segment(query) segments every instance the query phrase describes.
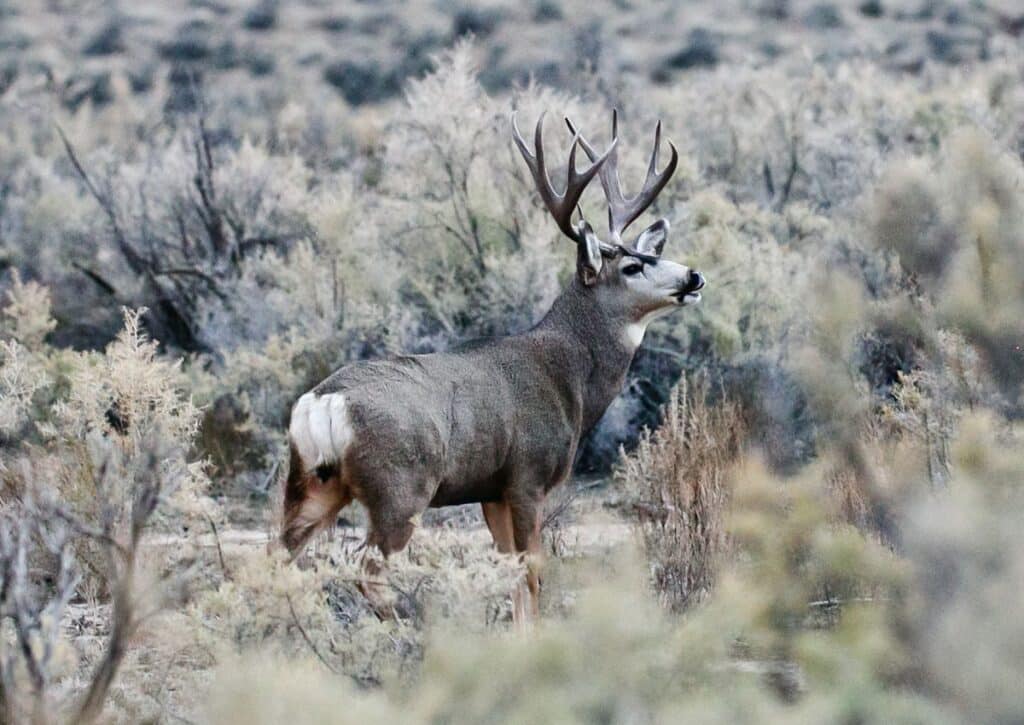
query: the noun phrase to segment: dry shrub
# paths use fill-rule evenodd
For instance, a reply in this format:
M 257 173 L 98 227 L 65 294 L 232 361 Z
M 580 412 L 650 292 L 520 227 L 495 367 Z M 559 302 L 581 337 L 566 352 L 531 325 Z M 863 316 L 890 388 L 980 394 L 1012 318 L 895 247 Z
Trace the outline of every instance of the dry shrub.
M 39 414 L 33 405 L 36 394 L 52 383 L 41 356 L 44 340 L 57 324 L 52 317 L 49 290 L 33 281 L 24 282 L 16 269 L 12 275 L 11 286 L 5 295 L 6 303 L 0 311 L 0 441 L 8 437 L 12 439 L 18 438 L 22 428 Z
M 178 482 L 173 466 L 165 465 L 176 457 L 171 437 L 155 429 L 129 452 L 95 439 L 88 440 L 80 458 L 70 456 L 63 467 L 53 455 L 34 468 L 28 459 L 18 459 L 13 466 L 19 485 L 17 500 L 0 501 L 0 707 L 4 722 L 92 722 L 100 718 L 133 638 L 154 613 L 185 596 L 193 571 L 189 565 L 154 556 L 142 544 L 158 508 L 174 495 Z M 69 602 L 79 604 L 86 598 L 104 603 L 102 644 L 68 635 Z M 68 501 L 60 487 L 66 474 L 89 484 L 93 497 L 89 511 Z
M 187 552 L 190 539 L 184 534 L 173 552 L 154 551 L 146 547 L 147 535 L 156 527 L 188 532 L 191 520 L 216 513 L 204 492 L 208 483 L 202 464 L 189 455 L 199 413 L 183 390 L 180 363 L 157 355 L 157 345 L 140 331 L 141 312 L 124 311 L 124 329 L 102 354 L 54 350 L 44 341 L 50 325 L 49 297 L 40 287 L 15 281 L 0 326 L 0 380 L 6 391 L 16 393 L 15 405 L 4 405 L 6 430 L 18 433 L 5 443 L 0 494 L 0 707 L 9 721 L 90 722 L 101 718 L 133 638 L 155 612 L 186 595 L 194 574 Z M 103 610 L 100 642 L 68 637 L 69 604 L 81 609 L 83 601 Z M 35 366 L 34 379 L 23 374 L 28 365 Z
M 655 586 L 672 609 L 680 610 L 703 597 L 713 585 L 718 560 L 729 546 L 724 524 L 730 496 L 727 473 L 738 453 L 743 439 L 744 424 L 738 405 L 726 398 L 710 404 L 706 384 L 696 387 L 693 395 L 684 380 L 674 390 L 665 412 L 665 419 L 659 430 L 644 433 L 637 449 L 623 459 L 616 476 L 633 494 L 642 538 L 652 566 Z
M 53 422 L 39 425 L 44 447 L 34 457 L 32 468 L 36 479 L 45 479 L 63 503 L 86 521 L 108 523 L 117 536 L 126 534 L 151 449 L 162 450 L 157 464 L 164 483 L 152 525 L 175 529 L 188 520 L 214 514 L 214 507 L 204 495 L 208 482 L 202 461 L 191 460 L 189 449 L 197 429 L 198 411 L 183 390 L 180 362 L 157 356 L 157 344 L 147 338 L 139 326 L 143 312 L 124 312 L 124 329 L 102 355 L 84 355 L 74 360 L 68 375 L 68 391 L 52 406 Z M 87 576 L 84 586 L 103 582 L 108 565 L 87 540 L 75 549 Z
M 895 646 L 894 635 L 884 620 L 887 600 L 900 586 L 904 569 L 901 561 L 873 537 L 842 521 L 833 480 L 833 462 L 808 466 L 795 477 L 779 478 L 753 457 L 734 470 L 734 501 L 728 524 L 738 554 L 722 573 L 712 601 L 700 609 L 702 616 L 712 616 L 711 610 L 718 609 L 718 616 L 725 616 L 736 637 L 734 655 L 764 674 L 766 683 L 783 701 L 800 704 L 810 719 L 792 718 L 797 722 L 875 721 L 906 695 L 890 684 L 911 657 Z
M 16 437 L 20 427 L 26 423 L 30 415 L 34 394 L 47 385 L 46 373 L 32 360 L 31 354 L 15 340 L 0 341 L 0 435 Z
M 1021 472 L 1024 468 L 1024 429 L 986 412 L 966 415 L 951 446 L 951 480 L 941 495 L 922 495 L 908 513 L 905 537 L 905 556 L 912 562 L 913 586 L 901 604 L 900 621 L 907 645 L 918 654 L 916 674 L 934 691 L 945 693 L 962 713 L 966 722 L 1020 722 L 1024 716 L 1024 702 L 1019 695 L 1024 662 L 1024 624 L 1015 606 L 1024 591 L 1024 536 L 1020 524 L 1024 500 Z
M 1021 381 L 1024 376 L 1019 342 L 1022 335 L 1024 249 L 1020 243 L 1024 214 L 1019 192 L 1024 173 L 1018 154 L 1005 151 L 985 130 L 967 125 L 946 143 L 937 158 L 893 164 L 880 184 L 874 207 L 873 241 L 880 249 L 895 252 L 912 288 L 935 307 L 934 324 L 959 335 L 973 347 L 986 371 L 1010 404 L 1021 408 Z M 923 314 L 925 324 L 933 321 Z
M 357 587 L 366 576 L 360 565 L 365 552 L 357 545 L 361 537 L 335 537 L 334 541 L 317 540 L 303 568 L 288 563 L 282 555 L 267 556 L 261 549 L 227 556 L 227 577 L 214 589 L 198 594 L 189 611 L 195 644 L 222 657 L 258 653 L 318 658 L 325 668 L 365 686 L 411 677 L 419 667 L 427 637 L 438 628 L 457 626 L 463 631 L 483 631 L 510 617 L 510 594 L 524 575 L 523 566 L 515 557 L 498 553 L 487 537 L 463 530 L 440 528 L 415 534 L 404 551 L 390 558 L 386 569 L 376 579 L 397 616 L 382 622 Z
M 870 502 L 865 499 L 863 489 L 858 480 L 855 471 L 847 467 L 840 466 L 831 471 L 828 477 L 829 490 L 834 497 L 838 508 L 838 515 L 841 520 L 852 524 L 862 530 L 867 529 L 870 512 Z
M 264 656 L 227 660 L 218 669 L 207 722 L 272 723 L 285 719 L 294 723 L 334 722 L 343 723 L 501 723 L 676 722 L 703 714 L 702 700 L 686 701 L 703 683 L 742 688 L 749 697 L 751 678 L 710 664 L 707 655 L 723 635 L 709 631 L 678 631 L 646 594 L 635 562 L 615 561 L 613 567 L 591 572 L 600 584 L 588 586 L 572 619 L 541 622 L 529 636 L 504 636 L 468 631 L 457 622 L 430 639 L 421 674 L 404 686 L 359 691 L 329 675 L 311 658 L 284 660 Z

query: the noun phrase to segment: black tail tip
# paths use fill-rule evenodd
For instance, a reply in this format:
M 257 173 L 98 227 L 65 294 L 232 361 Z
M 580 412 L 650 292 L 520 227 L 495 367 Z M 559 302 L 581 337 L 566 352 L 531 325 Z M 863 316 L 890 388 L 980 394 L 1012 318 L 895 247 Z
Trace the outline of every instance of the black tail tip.
M 316 467 L 315 472 L 322 483 L 327 481 L 338 474 L 338 467 L 336 463 L 323 463 Z

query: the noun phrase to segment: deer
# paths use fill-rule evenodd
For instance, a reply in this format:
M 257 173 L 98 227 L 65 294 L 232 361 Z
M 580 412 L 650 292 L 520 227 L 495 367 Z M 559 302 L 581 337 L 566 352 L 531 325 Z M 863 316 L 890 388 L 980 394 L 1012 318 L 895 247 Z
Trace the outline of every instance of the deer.
M 650 323 L 661 315 L 700 302 L 705 279 L 698 271 L 661 257 L 669 230 L 668 219 L 658 219 L 627 244 L 622 234 L 654 201 L 675 172 L 679 154 L 670 140 L 671 158 L 662 171 L 657 170 L 662 127 L 659 120 L 647 172 L 641 191 L 629 199 L 622 192 L 617 168 L 618 116 L 615 112 L 609 147 L 600 154 L 566 117 L 571 139 L 564 192 L 556 191 L 549 176 L 543 142 L 544 112 L 538 118 L 532 153 L 511 114 L 512 137 L 527 166 L 541 200 L 562 234 L 576 246 L 575 274 L 545 315 L 531 328 L 519 334 L 458 344 L 448 351 L 357 362 L 342 367 L 299 398 L 292 410 L 288 433 L 290 460 L 284 487 L 281 540 L 294 559 L 314 533 L 334 524 L 340 511 L 356 500 L 367 510 L 369 523 L 364 546 L 381 554 L 381 563 L 364 565 L 365 574 L 379 573 L 391 555 L 404 549 L 426 508 L 478 503 L 498 552 L 521 556 L 526 565 L 525 581 L 513 592 L 513 622 L 525 622 L 539 617 L 542 512 L 547 494 L 569 478 L 581 438 L 590 431 L 622 389 L 629 367 Z M 584 190 L 596 175 L 600 179 L 608 209 L 608 236 L 601 240 L 586 220 L 571 221 Z M 577 148 L 582 148 L 591 164 L 580 172 L 576 164 Z

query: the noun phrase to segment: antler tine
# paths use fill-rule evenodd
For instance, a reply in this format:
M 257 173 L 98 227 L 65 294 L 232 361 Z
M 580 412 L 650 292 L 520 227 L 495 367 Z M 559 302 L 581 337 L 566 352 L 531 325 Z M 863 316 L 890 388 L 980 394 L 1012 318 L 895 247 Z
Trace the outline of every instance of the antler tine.
M 609 207 L 609 230 L 616 244 L 621 244 L 621 234 L 654 200 L 668 182 L 674 173 L 678 163 L 678 152 L 671 140 L 667 141 L 673 154 L 666 168 L 660 174 L 656 171 L 661 140 L 661 122 L 659 121 L 655 130 L 655 141 L 643 187 L 637 195 L 630 199 L 625 198 L 622 192 L 617 165 L 617 153 L 612 153 L 599 172 L 602 185 Z M 581 145 L 592 161 L 595 154 L 594 149 L 578 131 L 570 120 L 565 118 L 567 125 L 573 134 L 579 136 Z M 612 125 L 613 144 L 617 141 L 617 110 L 613 110 Z
M 622 195 L 617 172 L 617 113 L 613 110 L 613 120 L 612 145 L 606 162 L 599 174 L 600 179 L 606 198 L 610 204 L 624 204 L 625 200 Z M 565 117 L 565 121 L 574 138 L 578 138 L 584 151 L 592 162 L 596 159 L 597 153 L 593 146 L 585 139 L 569 118 Z
M 516 124 L 516 115 L 513 111 L 512 120 L 513 138 L 533 177 L 541 197 L 562 232 L 575 242 L 580 243 L 584 238 L 580 231 L 574 227 L 571 221 L 573 211 L 586 187 L 608 159 L 615 149 L 614 140 L 603 156 L 597 157 L 592 148 L 583 148 L 592 162 L 589 167 L 581 172 L 576 169 L 576 157 L 577 147 L 582 143 L 582 136 L 575 134 L 569 153 L 566 188 L 561 195 L 553 187 L 546 169 L 542 138 L 542 128 L 546 112 L 542 112 L 536 126 L 534 139 L 535 153 L 531 154 Z
M 633 202 L 641 202 L 635 213 L 623 227 L 624 228 L 643 212 L 654 200 L 668 182 L 674 173 L 678 163 L 678 152 L 671 140 L 666 140 L 671 150 L 671 158 L 665 169 L 658 175 L 657 166 L 661 140 L 662 122 L 659 120 L 656 126 L 655 135 L 655 140 L 643 188 Z

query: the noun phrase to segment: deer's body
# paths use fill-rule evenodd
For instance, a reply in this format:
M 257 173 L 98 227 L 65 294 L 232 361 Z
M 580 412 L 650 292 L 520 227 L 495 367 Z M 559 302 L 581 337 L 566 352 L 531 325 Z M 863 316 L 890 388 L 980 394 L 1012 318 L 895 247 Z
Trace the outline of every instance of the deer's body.
M 375 530 L 390 529 L 393 522 L 403 524 L 427 507 L 504 501 L 508 498 L 541 502 L 546 492 L 563 481 L 570 471 L 580 438 L 594 425 L 620 390 L 634 352 L 625 323 L 611 324 L 588 299 L 595 291 L 572 283 L 538 325 L 521 335 L 470 342 L 449 352 L 356 363 L 340 369 L 306 394 L 296 407 L 290 427 L 293 455 L 292 467 L 306 481 L 310 472 L 319 474 L 309 487 L 338 490 L 336 501 L 360 500 L 370 513 Z M 320 504 L 311 504 L 302 522 L 315 528 L 320 522 Z M 307 532 L 297 527 L 295 537 Z
M 564 233 L 577 242 L 577 274 L 543 319 L 528 332 L 508 337 L 467 343 L 449 352 L 356 363 L 342 368 L 300 398 L 293 409 L 289 432 L 291 460 L 285 495 L 283 542 L 295 553 L 317 529 L 332 524 L 339 511 L 355 499 L 365 505 L 371 521 L 367 541 L 386 556 L 403 548 L 414 530 L 416 517 L 427 507 L 480 502 L 499 551 L 539 554 L 541 513 L 546 493 L 568 478 L 581 437 L 592 428 L 621 389 L 629 366 L 648 322 L 664 312 L 699 301 L 704 278 L 684 266 L 659 259 L 669 226 L 663 219 L 642 232 L 631 249 L 622 246 L 620 232 L 651 202 L 675 167 L 676 154 L 663 174 L 655 174 L 656 150 L 643 192 L 631 201 L 622 197 L 617 180 L 600 167 L 612 156 L 614 146 L 601 158 L 576 134 L 594 165 L 582 174 L 576 173 L 571 153 L 569 181 L 564 196 L 552 190 L 545 171 L 538 123 L 535 157 L 515 134 L 544 200 Z M 599 171 L 609 199 L 613 245 L 600 241 L 584 221 L 573 227 L 569 218 L 584 186 Z M 528 576 L 532 608 L 536 612 L 539 581 L 533 568 Z M 525 617 L 525 605 L 520 597 L 515 610 Z

